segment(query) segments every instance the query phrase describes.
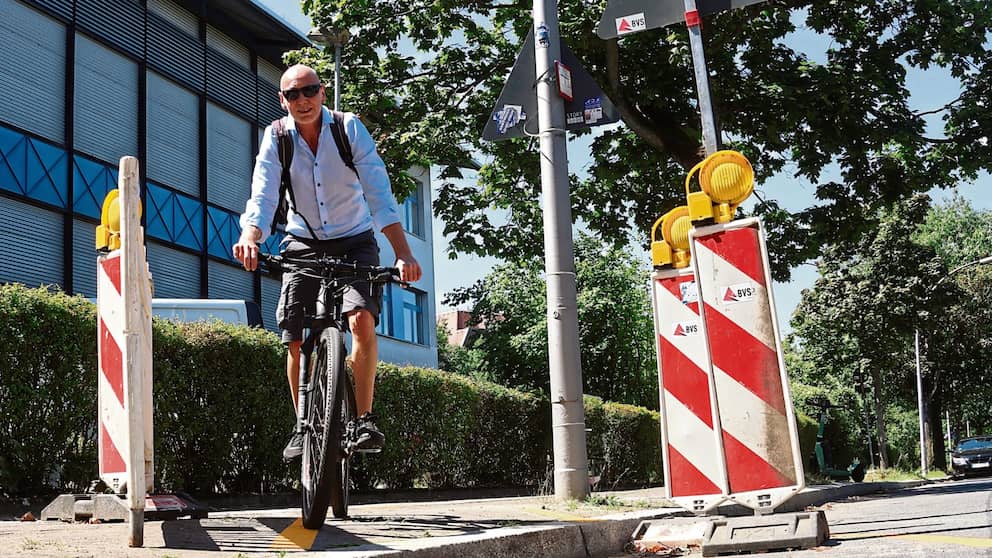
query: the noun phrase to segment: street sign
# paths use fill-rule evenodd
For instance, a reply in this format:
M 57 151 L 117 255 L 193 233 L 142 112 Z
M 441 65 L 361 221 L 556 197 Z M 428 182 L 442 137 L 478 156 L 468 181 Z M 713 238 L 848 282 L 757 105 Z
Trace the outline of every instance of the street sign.
M 482 138 L 488 141 L 496 141 L 538 134 L 537 115 L 537 90 L 534 77 L 536 73 L 534 36 L 531 30 L 526 38 L 505 85 L 497 101 L 496 106 L 483 131 Z M 560 65 L 571 71 L 570 99 L 562 95 L 565 100 L 566 130 L 573 130 L 613 123 L 621 120 L 618 111 L 575 55 L 562 43 Z
M 686 12 L 683 0 L 610 0 L 595 32 L 602 39 L 610 39 L 635 32 L 658 28 L 685 21 Z M 739 8 L 766 0 L 696 0 L 698 16 L 705 16 L 731 9 Z

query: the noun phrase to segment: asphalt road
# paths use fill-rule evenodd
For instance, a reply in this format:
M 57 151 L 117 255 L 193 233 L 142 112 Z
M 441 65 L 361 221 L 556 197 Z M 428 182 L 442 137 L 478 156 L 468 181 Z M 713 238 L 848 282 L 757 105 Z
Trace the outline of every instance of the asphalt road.
M 832 558 L 881 558 L 885 557 L 916 558 L 946 557 L 953 558 L 992 557 L 992 477 L 950 481 L 884 494 L 856 497 L 844 501 L 823 505 L 832 537 L 827 545 L 813 550 L 765 553 L 761 556 L 776 556 Z

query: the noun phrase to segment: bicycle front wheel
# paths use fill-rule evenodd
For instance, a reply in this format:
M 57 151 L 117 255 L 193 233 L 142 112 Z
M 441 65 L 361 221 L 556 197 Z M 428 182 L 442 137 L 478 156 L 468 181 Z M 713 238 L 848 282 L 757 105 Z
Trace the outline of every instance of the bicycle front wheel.
M 335 395 L 332 401 L 328 423 L 330 433 L 329 437 L 336 442 L 334 446 L 337 450 L 337 456 L 329 466 L 329 479 L 331 509 L 335 518 L 346 518 L 348 514 L 350 479 L 349 425 L 355 426 L 356 408 L 353 384 L 347 372 L 345 364 L 345 349 L 342 332 L 336 329 L 329 329 L 324 332 L 327 337 L 327 345 L 331 347 L 329 375 L 331 382 L 329 392 Z
M 334 368 L 336 354 L 340 352 L 335 342 L 340 340 L 340 331 L 330 328 L 322 333 L 314 354 L 307 391 L 306 417 L 304 435 L 304 450 L 302 458 L 302 511 L 304 528 L 319 529 L 325 521 L 331 498 L 331 485 L 333 481 L 333 465 L 337 460 L 339 437 L 335 436 L 330 425 L 333 412 L 335 388 L 331 383 L 335 377 Z

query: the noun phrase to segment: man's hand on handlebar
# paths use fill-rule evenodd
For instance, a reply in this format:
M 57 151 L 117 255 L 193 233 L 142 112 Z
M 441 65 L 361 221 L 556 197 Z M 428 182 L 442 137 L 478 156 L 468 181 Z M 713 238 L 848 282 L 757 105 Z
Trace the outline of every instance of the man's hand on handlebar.
M 233 256 L 242 263 L 245 269 L 249 271 L 254 271 L 258 266 L 259 247 L 257 241 L 261 236 L 261 230 L 254 226 L 248 226 L 242 233 L 238 241 L 233 247 Z
M 395 267 L 400 270 L 400 279 L 404 282 L 409 283 L 419 281 L 422 275 L 422 270 L 416 259 L 411 255 L 408 255 L 396 258 Z

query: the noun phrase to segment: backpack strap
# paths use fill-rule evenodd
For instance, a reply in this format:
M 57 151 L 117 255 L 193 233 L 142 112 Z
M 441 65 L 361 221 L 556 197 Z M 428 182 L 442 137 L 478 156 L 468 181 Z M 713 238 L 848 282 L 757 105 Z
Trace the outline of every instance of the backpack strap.
M 332 134 L 340 156 L 345 165 L 355 173 L 356 177 L 359 177 L 354 161 L 349 140 L 344 125 L 344 115 L 341 111 L 332 110 L 333 121 L 330 126 Z
M 317 234 L 303 215 L 295 210 L 295 199 L 294 190 L 292 186 L 290 169 L 294 153 L 294 146 L 292 138 L 286 129 L 281 118 L 273 121 L 271 125 L 277 139 L 277 150 L 280 163 L 282 168 L 280 185 L 279 202 L 271 227 L 270 235 L 275 232 L 277 224 L 288 222 L 288 211 L 292 211 L 298 214 L 304 222 L 313 239 L 317 239 Z M 288 195 L 288 208 L 283 208 L 283 204 Z

